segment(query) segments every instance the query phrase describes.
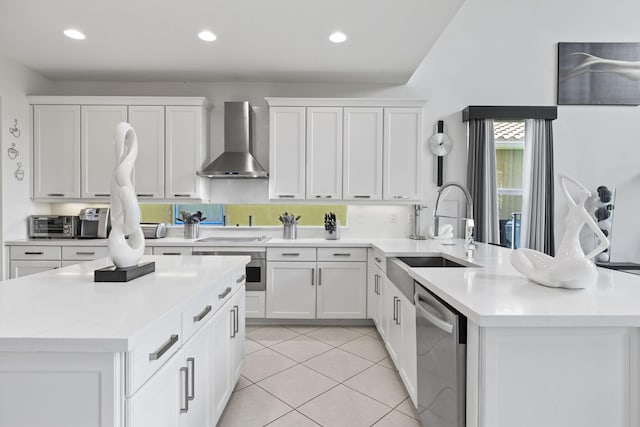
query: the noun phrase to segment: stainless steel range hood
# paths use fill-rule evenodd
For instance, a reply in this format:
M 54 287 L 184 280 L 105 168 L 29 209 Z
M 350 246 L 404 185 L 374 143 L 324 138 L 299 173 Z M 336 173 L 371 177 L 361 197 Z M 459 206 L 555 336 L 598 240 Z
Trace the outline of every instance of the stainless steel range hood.
M 251 110 L 248 102 L 224 102 L 224 152 L 201 171 L 196 173 L 200 176 L 215 178 L 235 179 L 244 178 L 268 178 L 268 174 L 251 153 L 252 148 L 251 133 Z

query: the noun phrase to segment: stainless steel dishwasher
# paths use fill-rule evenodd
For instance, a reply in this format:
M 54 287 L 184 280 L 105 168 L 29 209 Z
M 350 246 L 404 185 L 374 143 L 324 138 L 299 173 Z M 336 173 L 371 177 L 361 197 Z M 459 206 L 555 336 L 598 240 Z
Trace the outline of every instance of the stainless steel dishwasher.
M 418 405 L 417 412 L 424 427 L 465 427 L 466 420 L 466 317 L 415 281 L 415 290 L 414 299 L 416 311 L 417 353 L 417 378 L 418 388 L 417 395 Z

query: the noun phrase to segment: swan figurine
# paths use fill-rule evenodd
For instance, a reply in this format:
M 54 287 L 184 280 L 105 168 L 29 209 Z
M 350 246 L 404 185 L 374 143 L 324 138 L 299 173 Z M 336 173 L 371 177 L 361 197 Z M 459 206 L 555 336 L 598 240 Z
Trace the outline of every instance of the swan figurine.
M 561 173 L 559 177 L 562 191 L 569 203 L 569 211 L 565 220 L 565 231 L 558 248 L 556 256 L 552 257 L 535 250 L 524 248 L 517 249 L 511 255 L 510 260 L 515 269 L 531 280 L 541 285 L 574 289 L 586 288 L 594 284 L 597 279 L 597 269 L 591 259 L 609 246 L 609 241 L 585 208 L 585 203 L 592 195 L 590 191 L 570 176 Z M 592 251 L 585 255 L 580 244 L 579 236 L 581 230 L 586 224 L 597 237 L 600 243 Z M 572 183 L 580 190 L 577 199 L 573 199 L 567 187 L 567 183 Z
M 143 233 L 140 224 L 140 212 L 131 178 L 133 168 L 138 152 L 138 143 L 136 134 L 133 128 L 129 123 L 121 122 L 116 127 L 114 138 L 116 161 L 111 182 L 111 230 L 108 240 L 108 247 L 110 256 L 116 268 L 126 268 L 136 266 L 144 254 L 145 242 Z

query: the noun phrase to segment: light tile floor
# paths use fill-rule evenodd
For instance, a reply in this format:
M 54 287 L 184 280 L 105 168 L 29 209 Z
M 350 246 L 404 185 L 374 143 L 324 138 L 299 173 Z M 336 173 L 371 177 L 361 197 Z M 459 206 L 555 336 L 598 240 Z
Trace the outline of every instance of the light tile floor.
M 420 427 L 413 406 L 377 332 L 374 327 L 249 326 L 246 333 L 245 358 L 241 377 L 217 427 L 284 427 L 288 426 L 361 427 L 377 426 Z

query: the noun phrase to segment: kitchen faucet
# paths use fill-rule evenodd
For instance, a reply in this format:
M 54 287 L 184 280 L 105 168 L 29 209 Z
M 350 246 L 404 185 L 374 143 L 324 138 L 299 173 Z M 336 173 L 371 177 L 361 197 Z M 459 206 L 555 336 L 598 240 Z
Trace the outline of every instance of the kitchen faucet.
M 474 219 L 472 198 L 467 188 L 460 184 L 454 182 L 450 182 L 439 188 L 434 211 L 434 236 L 438 236 L 439 230 L 439 218 L 450 218 L 465 221 L 465 247 L 467 250 L 466 254 L 468 258 L 472 258 L 475 247 L 474 240 L 474 232 L 475 224 Z M 437 214 L 440 199 L 443 191 L 449 187 L 457 187 L 464 193 L 467 204 L 467 217 L 453 217 L 442 215 Z

